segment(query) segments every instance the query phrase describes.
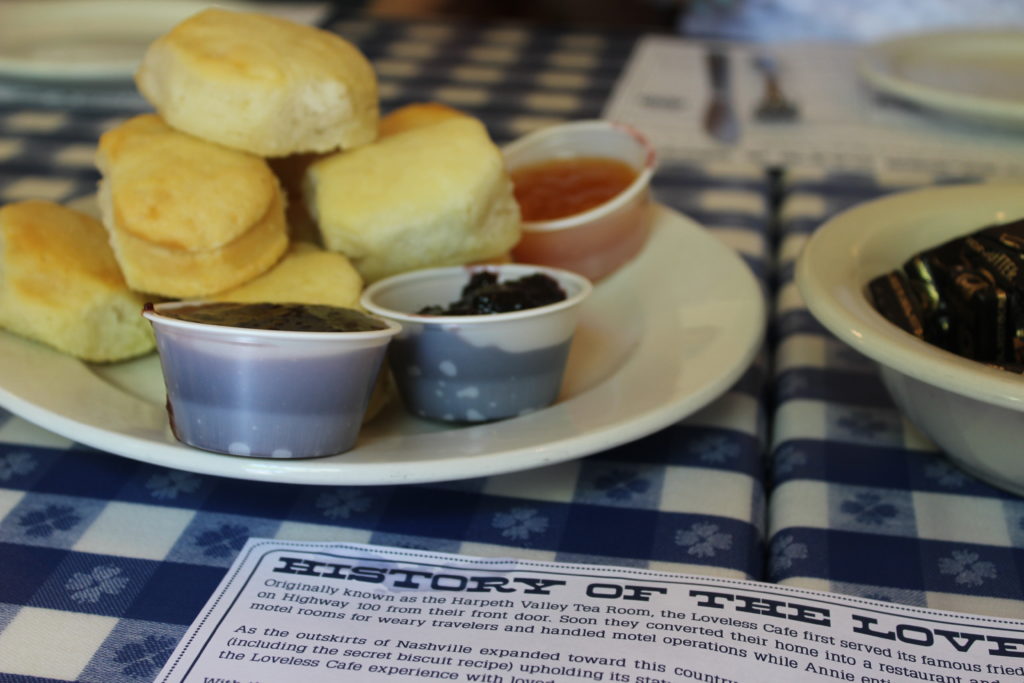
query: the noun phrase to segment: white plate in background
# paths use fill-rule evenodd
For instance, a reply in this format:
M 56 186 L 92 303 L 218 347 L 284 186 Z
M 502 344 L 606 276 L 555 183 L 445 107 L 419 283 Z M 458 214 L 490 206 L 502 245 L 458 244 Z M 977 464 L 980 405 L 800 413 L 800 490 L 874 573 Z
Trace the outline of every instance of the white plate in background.
M 335 485 L 395 484 L 453 480 L 524 470 L 586 456 L 650 434 L 702 408 L 730 388 L 750 364 L 763 338 L 766 312 L 761 288 L 742 259 L 707 230 L 670 209 L 659 208 L 650 240 L 638 257 L 595 287 L 582 312 L 579 329 L 572 347 L 562 394 L 555 405 L 528 415 L 483 425 L 456 427 L 419 420 L 405 413 L 396 402 L 364 428 L 355 449 L 344 454 L 308 460 L 271 460 L 222 455 L 193 449 L 177 442 L 169 431 L 158 359 L 155 355 L 111 366 L 94 366 L 7 333 L 0 333 L 0 404 L 14 414 L 72 440 L 139 461 L 211 475 L 272 482 Z
M 879 42 L 865 50 L 859 64 L 859 71 L 868 84 L 877 91 L 936 111 L 982 122 L 1015 127 L 1024 126 L 1024 30 L 974 30 L 921 34 Z
M 243 7 L 240 3 L 190 0 L 15 0 L 0 3 L 0 76 L 32 81 L 97 81 L 130 80 L 148 45 L 179 22 L 205 8 L 216 5 L 233 8 Z

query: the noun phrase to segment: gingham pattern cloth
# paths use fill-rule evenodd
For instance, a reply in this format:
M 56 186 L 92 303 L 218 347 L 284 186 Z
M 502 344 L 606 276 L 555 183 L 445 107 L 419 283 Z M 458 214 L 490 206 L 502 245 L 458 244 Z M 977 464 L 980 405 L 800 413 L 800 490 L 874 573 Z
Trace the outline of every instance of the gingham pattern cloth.
M 768 354 L 764 352 L 732 390 L 694 416 L 640 440 L 577 461 L 515 474 L 429 485 L 358 487 L 276 485 L 211 477 L 160 468 L 89 449 L 0 411 L 0 681 L 89 681 L 113 683 L 151 680 L 248 537 L 362 542 L 470 554 L 623 565 L 740 578 L 764 576 L 764 455 L 766 448 Z M 440 100 L 481 117 L 499 143 L 554 121 L 597 117 L 636 37 L 631 35 L 529 30 L 514 26 L 459 26 L 360 20 L 338 20 L 331 27 L 360 45 L 379 70 L 384 111 L 411 101 Z M 97 137 L 106 127 L 146 107 L 124 94 L 69 106 L 50 94 L 34 103 L 0 102 L 0 203 L 36 196 L 61 201 L 93 193 L 96 180 L 92 157 Z M 742 255 L 769 290 L 769 183 L 759 168 L 663 166 L 654 183 L 658 200 L 698 220 Z
M 1019 618 L 1024 617 L 1024 499 L 989 486 L 956 467 L 902 417 L 881 383 L 876 364 L 829 334 L 808 312 L 793 280 L 793 265 L 804 243 L 825 220 L 843 210 L 886 194 L 928 185 L 980 180 L 908 174 L 874 175 L 791 173 L 784 183 L 774 323 L 774 386 L 769 519 L 770 550 L 766 579 L 785 584 L 928 607 Z

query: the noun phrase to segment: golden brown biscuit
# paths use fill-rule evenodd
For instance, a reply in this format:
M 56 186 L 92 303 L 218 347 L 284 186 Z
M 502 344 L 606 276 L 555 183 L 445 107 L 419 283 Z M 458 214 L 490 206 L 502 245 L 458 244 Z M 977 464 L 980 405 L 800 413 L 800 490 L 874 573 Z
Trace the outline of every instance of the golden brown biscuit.
M 191 16 L 150 45 L 134 78 L 139 90 L 171 126 L 210 141 L 266 157 L 349 148 L 368 143 L 376 137 L 379 114 L 376 76 L 368 60 L 356 47 L 336 34 L 274 17 L 253 13 L 208 9 Z
M 266 161 L 259 157 L 210 143 L 172 129 L 156 115 L 146 114 L 132 118 L 100 136 L 96 164 L 109 183 L 113 209 L 120 229 L 134 236 L 165 247 L 189 250 L 202 250 L 222 247 L 240 237 L 266 215 L 278 191 L 278 181 Z
M 129 290 L 107 241 L 107 235 L 101 223 L 88 215 L 48 201 L 29 200 L 0 207 L 0 326 L 20 335 L 39 341 L 84 360 L 98 362 L 118 361 L 147 353 L 155 347 L 150 325 L 141 315 L 145 298 Z
M 122 229 L 111 206 L 109 182 L 102 179 L 99 184 L 98 200 L 104 223 L 110 235 L 110 243 L 126 280 L 132 289 L 169 298 L 183 298 L 204 297 L 242 284 L 267 271 L 277 262 L 288 246 L 287 230 L 284 218 L 284 202 L 282 193 L 276 193 L 265 216 L 238 238 L 222 247 L 194 251 L 172 248 L 142 239 Z
M 155 114 L 137 116 L 100 136 L 96 162 L 103 177 L 99 185 L 99 206 L 116 258 L 131 289 L 172 298 L 204 296 L 239 285 L 266 271 L 283 255 L 288 243 L 284 193 L 265 159 L 202 140 L 170 128 Z
M 283 259 L 264 274 L 236 288 L 216 294 L 208 298 L 218 301 L 289 303 L 319 304 L 358 309 L 363 282 L 357 271 L 342 253 L 327 251 L 311 243 L 297 242 L 292 244 Z
M 508 251 L 520 237 L 520 214 L 500 150 L 491 141 L 483 124 L 469 116 L 454 116 L 427 126 L 415 127 L 354 150 L 333 154 L 312 164 L 307 172 L 305 196 L 326 248 L 346 254 L 367 283 L 389 275 L 422 267 L 462 264 L 496 257 Z
M 444 104 L 432 102 L 407 104 L 389 113 L 380 120 L 378 137 L 383 137 L 395 134 L 426 125 L 431 125 L 458 116 L 468 116 L 464 113 Z

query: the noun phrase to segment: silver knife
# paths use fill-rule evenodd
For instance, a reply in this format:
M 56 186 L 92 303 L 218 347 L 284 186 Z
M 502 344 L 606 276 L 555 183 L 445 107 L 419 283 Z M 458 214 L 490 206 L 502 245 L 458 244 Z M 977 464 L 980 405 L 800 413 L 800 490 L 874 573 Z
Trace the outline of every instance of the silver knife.
M 711 97 L 704 115 L 704 128 L 714 138 L 724 143 L 733 144 L 739 139 L 740 127 L 732 102 L 729 54 L 720 47 L 710 46 L 706 54 L 707 69 L 711 91 Z

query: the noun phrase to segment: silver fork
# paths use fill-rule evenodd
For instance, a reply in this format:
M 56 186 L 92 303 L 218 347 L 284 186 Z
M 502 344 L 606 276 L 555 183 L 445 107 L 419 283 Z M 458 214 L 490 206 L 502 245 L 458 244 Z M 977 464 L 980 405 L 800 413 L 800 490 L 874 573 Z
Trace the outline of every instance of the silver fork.
M 768 122 L 778 122 L 795 120 L 799 115 L 799 106 L 785 95 L 780 85 L 778 64 L 774 57 L 760 53 L 754 57 L 754 66 L 762 75 L 764 86 L 764 93 L 762 99 L 756 107 L 754 112 L 756 120 Z

